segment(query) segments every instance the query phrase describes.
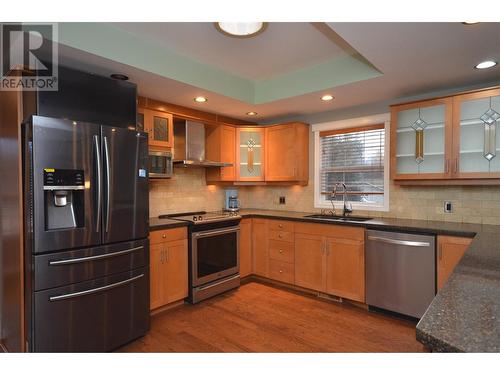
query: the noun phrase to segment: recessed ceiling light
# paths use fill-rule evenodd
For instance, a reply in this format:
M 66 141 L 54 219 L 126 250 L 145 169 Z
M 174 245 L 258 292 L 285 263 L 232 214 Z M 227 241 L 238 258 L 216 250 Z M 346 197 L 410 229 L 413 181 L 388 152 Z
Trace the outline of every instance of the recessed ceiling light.
M 207 98 L 202 96 L 197 96 L 199 97 L 195 97 L 194 100 L 195 102 L 200 103 L 204 103 L 208 101 L 208 99 Z
M 126 81 L 130 78 L 129 77 L 123 74 L 117 73 L 113 73 L 115 74 L 111 74 L 110 77 L 114 79 Z
M 252 111 L 245 113 L 250 116 L 255 116 L 259 113 Z
M 470 21 L 466 22 L 462 22 L 462 24 L 467 25 L 474 25 L 479 23 L 481 22 L 475 21 Z
M 232 37 L 243 38 L 251 37 L 256 35 L 264 31 L 268 24 L 264 22 L 216 22 L 215 26 L 220 32 L 224 34 Z
M 497 62 L 492 60 L 487 60 L 480 63 L 475 66 L 476 69 L 487 69 L 493 67 L 497 65 Z
M 327 95 L 323 95 L 321 98 L 322 101 L 330 101 L 334 99 L 334 97 L 332 95 L 328 94 Z

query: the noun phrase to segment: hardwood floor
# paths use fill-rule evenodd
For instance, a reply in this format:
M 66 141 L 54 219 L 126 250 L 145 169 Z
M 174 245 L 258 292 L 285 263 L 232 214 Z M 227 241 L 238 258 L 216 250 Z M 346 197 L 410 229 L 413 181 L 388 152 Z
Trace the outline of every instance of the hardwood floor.
M 275 288 L 260 283 L 252 282 L 241 286 L 239 290 L 226 293 L 196 305 L 183 305 L 152 317 L 150 332 L 144 337 L 121 348 L 119 352 L 422 352 L 424 347 L 415 340 L 415 323 L 410 322 L 369 312 L 353 306 L 324 301 L 292 292 Z

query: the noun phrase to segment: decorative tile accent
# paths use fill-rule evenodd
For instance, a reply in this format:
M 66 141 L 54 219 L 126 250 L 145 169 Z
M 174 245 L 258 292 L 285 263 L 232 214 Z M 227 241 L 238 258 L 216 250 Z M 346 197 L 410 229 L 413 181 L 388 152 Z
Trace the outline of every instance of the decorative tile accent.
M 418 131 L 423 130 L 426 128 L 428 124 L 423 120 L 419 117 L 411 126 L 415 131 Z
M 500 119 L 500 113 L 497 112 L 493 109 L 491 108 L 485 112 L 480 118 L 486 124 L 490 125 L 494 123 L 499 119 Z

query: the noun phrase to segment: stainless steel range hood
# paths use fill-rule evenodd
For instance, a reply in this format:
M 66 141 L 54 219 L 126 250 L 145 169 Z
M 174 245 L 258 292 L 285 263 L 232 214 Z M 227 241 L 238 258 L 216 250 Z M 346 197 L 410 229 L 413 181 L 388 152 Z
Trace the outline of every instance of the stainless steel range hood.
M 202 123 L 184 120 L 174 120 L 174 165 L 178 165 L 198 167 L 229 167 L 233 165 L 231 163 L 227 163 L 205 160 L 205 125 Z

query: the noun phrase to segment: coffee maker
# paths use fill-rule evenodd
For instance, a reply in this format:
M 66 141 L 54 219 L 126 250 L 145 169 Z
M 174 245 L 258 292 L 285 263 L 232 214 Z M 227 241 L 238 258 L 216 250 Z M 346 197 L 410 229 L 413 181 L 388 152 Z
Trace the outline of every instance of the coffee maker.
M 225 190 L 225 209 L 226 211 L 235 212 L 239 211 L 240 207 L 240 202 L 238 198 L 238 191 L 235 189 Z

